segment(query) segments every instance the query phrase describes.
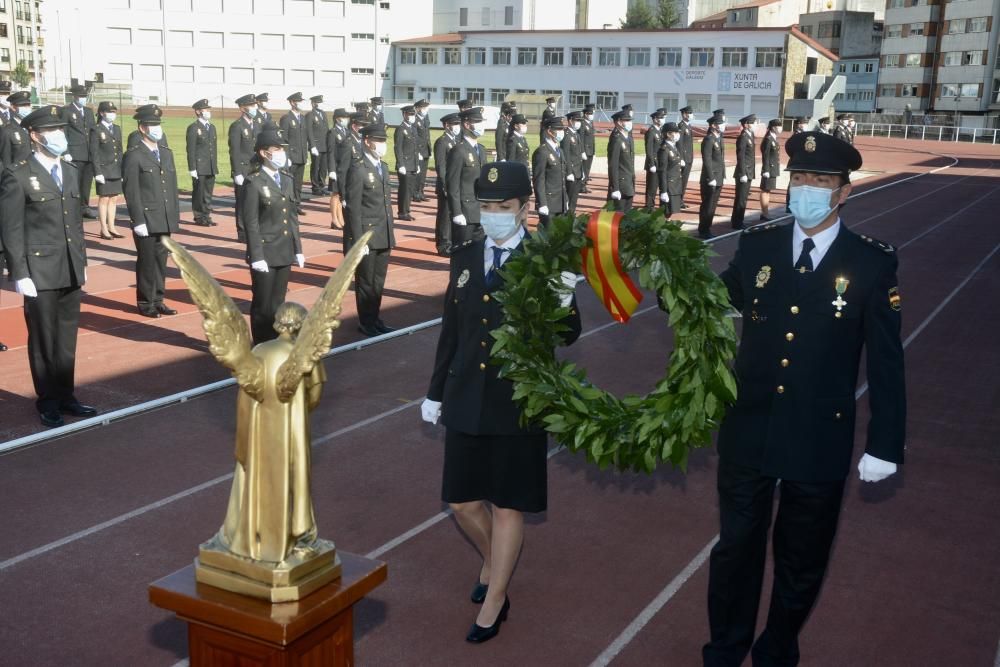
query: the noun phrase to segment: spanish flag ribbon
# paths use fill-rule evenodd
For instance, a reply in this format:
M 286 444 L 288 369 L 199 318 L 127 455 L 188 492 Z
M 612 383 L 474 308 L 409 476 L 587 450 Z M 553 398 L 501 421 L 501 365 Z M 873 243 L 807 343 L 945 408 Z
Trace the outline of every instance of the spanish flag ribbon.
M 620 323 L 626 323 L 638 306 L 642 299 L 642 295 L 621 266 L 618 247 L 619 226 L 624 214 L 617 212 L 600 210 L 591 214 L 586 235 L 592 242 L 592 246 L 584 247 L 582 251 L 583 269 L 585 277 L 613 318 Z

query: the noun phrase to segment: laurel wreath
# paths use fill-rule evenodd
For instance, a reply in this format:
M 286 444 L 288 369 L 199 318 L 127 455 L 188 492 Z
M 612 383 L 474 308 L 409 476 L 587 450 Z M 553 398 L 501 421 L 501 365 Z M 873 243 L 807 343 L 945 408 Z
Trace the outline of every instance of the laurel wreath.
M 735 401 L 737 388 L 730 367 L 737 344 L 727 289 L 707 264 L 712 253 L 705 244 L 681 231 L 680 224 L 664 220 L 662 214 L 634 210 L 625 215 L 619 226 L 619 253 L 623 269 L 631 274 L 637 269 L 640 287 L 655 291 L 666 305 L 674 335 L 674 347 L 666 374 L 649 394 L 618 398 L 588 383 L 585 370 L 570 362 L 557 360 L 554 349 L 561 344 L 570 308 L 561 306 L 558 293 L 560 271 L 581 272 L 581 249 L 590 242 L 585 233 L 588 217 L 559 216 L 524 241 L 524 252 L 504 263 L 505 287 L 495 295 L 505 307 L 505 322 L 491 334 L 496 339 L 491 351 L 493 363 L 501 364 L 500 376 L 514 381 L 514 399 L 522 410 L 523 421 L 541 423 L 559 443 L 573 451 L 582 451 L 603 469 L 610 464 L 619 469 L 652 472 L 661 460 L 685 471 L 690 449 L 710 444 L 712 432 L 724 414 L 726 405 Z

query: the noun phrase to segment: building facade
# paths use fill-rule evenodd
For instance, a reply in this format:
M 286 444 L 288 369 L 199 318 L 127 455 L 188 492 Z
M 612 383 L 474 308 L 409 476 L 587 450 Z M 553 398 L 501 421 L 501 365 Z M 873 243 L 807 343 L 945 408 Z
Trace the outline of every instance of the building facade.
M 44 69 L 45 62 L 42 56 L 44 41 L 42 34 L 42 20 L 41 11 L 43 4 L 42 0 L 20 0 L 14 1 L 0 0 L 0 79 L 13 80 L 18 63 L 23 62 L 31 79 L 25 87 L 29 87 L 40 80 Z
M 629 0 L 433 0 L 433 34 L 485 30 L 595 29 L 617 28 L 627 12 Z
M 836 112 L 867 113 L 875 111 L 879 71 L 879 55 L 875 53 L 867 56 L 848 58 L 842 56 L 834 69 L 836 74 L 846 77 L 845 91 L 837 95 L 834 102 Z
M 880 52 L 883 33 L 883 23 L 875 20 L 875 14 L 870 12 L 825 11 L 802 14 L 798 21 L 800 29 L 828 49 L 843 58 L 849 58 L 868 55 Z

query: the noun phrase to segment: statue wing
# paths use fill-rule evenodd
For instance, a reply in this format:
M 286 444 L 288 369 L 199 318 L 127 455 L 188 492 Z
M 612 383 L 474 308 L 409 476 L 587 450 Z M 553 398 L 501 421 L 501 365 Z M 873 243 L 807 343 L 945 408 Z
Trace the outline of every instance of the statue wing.
M 279 401 L 287 402 L 294 394 L 303 376 L 311 371 L 314 366 L 330 348 L 333 330 L 340 326 L 337 318 L 341 312 L 341 303 L 356 269 L 363 256 L 364 250 L 372 233 L 371 230 L 354 243 L 353 247 L 328 281 L 317 301 L 303 322 L 289 356 L 278 370 L 276 388 Z
M 206 269 L 187 251 L 178 243 L 168 236 L 164 236 L 163 241 L 180 270 L 191 295 L 203 316 L 203 327 L 208 341 L 211 354 L 224 366 L 232 371 L 240 387 L 256 400 L 262 400 L 264 383 L 263 363 L 251 353 L 252 342 L 249 328 L 243 315 L 232 300 Z

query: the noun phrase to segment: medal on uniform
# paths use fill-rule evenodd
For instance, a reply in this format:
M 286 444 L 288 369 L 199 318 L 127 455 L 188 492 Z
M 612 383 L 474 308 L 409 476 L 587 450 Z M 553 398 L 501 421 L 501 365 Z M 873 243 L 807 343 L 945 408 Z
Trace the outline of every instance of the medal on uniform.
M 368 172 L 368 178 L 370 183 L 374 183 L 374 174 L 370 172 Z
M 763 265 L 759 271 L 756 276 L 756 288 L 762 288 L 766 285 L 770 278 L 772 269 L 769 265 Z
M 243 131 L 244 136 L 249 136 L 249 130 L 248 130 L 244 128 Z
M 898 287 L 891 287 L 888 293 L 889 303 L 892 310 L 897 311 L 901 311 L 901 298 Z
M 456 284 L 458 288 L 462 288 L 466 285 L 470 277 L 470 273 L 468 269 L 464 269 L 459 276 Z
M 268 186 L 262 186 L 262 192 L 264 197 L 266 198 L 270 198 L 270 194 Z
M 202 130 L 199 128 L 197 128 L 196 131 L 198 136 L 202 136 Z
M 40 185 L 36 176 L 30 176 L 29 179 L 30 184 L 33 190 L 40 190 Z
M 837 309 L 836 317 L 840 317 L 843 307 L 847 305 L 847 302 L 843 299 L 843 295 L 846 291 L 849 285 L 849 280 L 842 277 L 838 277 L 835 282 L 835 288 L 837 295 L 837 299 L 831 302 Z
M 100 138 L 103 142 L 104 141 L 108 138 L 107 137 L 106 133 L 102 131 L 100 134 Z

